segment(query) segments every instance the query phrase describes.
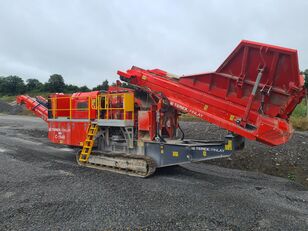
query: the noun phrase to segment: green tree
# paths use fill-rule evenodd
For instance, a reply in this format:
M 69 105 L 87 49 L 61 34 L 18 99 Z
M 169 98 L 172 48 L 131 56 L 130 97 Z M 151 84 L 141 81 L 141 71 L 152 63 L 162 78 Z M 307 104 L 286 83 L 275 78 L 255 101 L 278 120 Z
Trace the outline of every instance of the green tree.
M 108 90 L 109 86 L 109 84 L 108 80 L 106 80 L 102 82 L 103 83 L 93 88 L 93 91 L 95 91 Z
M 48 90 L 51 92 L 63 92 L 65 89 L 65 83 L 63 77 L 59 74 L 54 74 L 52 75 L 51 75 L 48 81 L 47 86 Z
M 5 86 L 4 82 L 5 84 L 5 78 L 1 76 L 0 77 L 0 95 L 4 95 Z
M 308 91 L 308 70 L 307 68 L 304 72 L 305 80 L 305 87 Z
M 3 95 L 15 95 L 24 93 L 26 91 L 26 87 L 24 83 L 23 79 L 17 76 L 9 76 L 4 78 L 3 79 L 2 77 L 0 82 L 1 86 L 0 87 L 2 96 Z
M 43 86 L 43 85 L 39 80 L 35 79 L 28 79 L 27 78 L 26 83 L 27 81 L 26 88 L 28 92 L 35 91 L 41 91 Z
M 65 87 L 65 92 L 67 93 L 71 93 L 78 92 L 79 91 L 79 87 L 71 84 L 67 85 Z
M 86 86 L 81 86 L 79 89 L 80 92 L 88 92 L 91 90 Z

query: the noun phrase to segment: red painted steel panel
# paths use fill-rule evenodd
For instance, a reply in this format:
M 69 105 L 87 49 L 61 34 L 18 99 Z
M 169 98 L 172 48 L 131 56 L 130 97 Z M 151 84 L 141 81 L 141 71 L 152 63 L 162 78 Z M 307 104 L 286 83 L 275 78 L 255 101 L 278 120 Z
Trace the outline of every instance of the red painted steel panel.
M 298 59 L 296 50 L 248 41 L 242 41 L 219 68 L 214 72 L 180 77 L 176 78 L 172 75 L 159 69 L 149 70 L 134 67 L 126 72 L 117 71 L 122 80 L 142 88 L 146 91 L 157 95 L 161 93 L 170 100 L 170 104 L 182 112 L 186 112 L 250 139 L 255 140 L 271 145 L 278 145 L 287 142 L 291 137 L 293 130 L 288 121 L 289 116 L 305 94 L 303 77 L 299 74 Z
M 83 145 L 84 140 L 85 141 L 87 133 L 87 129 L 90 123 L 91 122 L 71 122 L 71 140 L 70 145 L 76 146 L 80 146 Z
M 144 133 L 144 132 L 149 135 L 147 136 L 145 136 L 147 140 L 153 140 L 155 136 L 156 131 L 155 112 L 150 110 L 151 111 L 138 111 L 138 126 L 139 138 L 144 139 Z
M 151 112 L 149 111 L 139 111 L 138 114 L 138 130 L 143 131 L 150 131 L 151 126 L 150 115 Z
M 48 124 L 48 138 L 54 143 L 69 145 L 74 146 L 81 146 L 83 141 L 86 139 L 86 135 L 88 126 L 89 126 L 89 122 L 82 122 L 70 121 L 66 122 L 54 121 L 49 121 Z
M 96 104 L 96 99 L 99 93 L 99 91 L 93 91 L 91 92 L 80 92 L 72 94 L 71 102 L 72 106 L 72 118 L 75 119 L 96 119 L 97 115 Z
M 53 121 L 49 121 L 48 124 L 48 138 L 54 143 L 70 145 L 71 143 L 71 135 L 72 131 L 71 130 L 71 126 L 70 122 L 63 122 Z
M 54 118 L 61 117 L 69 117 L 70 115 L 70 99 L 71 95 L 70 94 L 56 93 L 55 93 L 50 95 L 51 101 L 52 115 Z

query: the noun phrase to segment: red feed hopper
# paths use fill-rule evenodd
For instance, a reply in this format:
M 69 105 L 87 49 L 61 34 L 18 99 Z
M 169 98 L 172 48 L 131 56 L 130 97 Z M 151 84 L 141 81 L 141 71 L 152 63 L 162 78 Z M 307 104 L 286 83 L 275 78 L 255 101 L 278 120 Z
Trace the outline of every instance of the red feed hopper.
M 299 72 L 298 59 L 296 50 L 248 41 L 242 41 L 219 68 L 215 72 L 177 77 L 159 69 L 149 70 L 134 67 L 126 72 L 118 71 L 121 79 L 154 94 L 158 93 L 168 99 L 169 103 L 180 110 L 201 118 L 218 126 L 250 139 L 271 145 L 283 144 L 289 140 L 293 132 L 292 126 L 288 122 L 289 116 L 305 94 L 303 77 Z

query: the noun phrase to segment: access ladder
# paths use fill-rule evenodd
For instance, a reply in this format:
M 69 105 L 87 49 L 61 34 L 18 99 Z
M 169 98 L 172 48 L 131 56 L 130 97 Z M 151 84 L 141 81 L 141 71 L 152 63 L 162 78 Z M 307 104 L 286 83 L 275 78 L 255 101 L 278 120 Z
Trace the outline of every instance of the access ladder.
M 87 162 L 91 154 L 94 143 L 95 137 L 98 131 L 99 127 L 97 124 L 94 124 L 90 123 L 88 128 L 87 131 L 87 135 L 85 140 L 83 144 L 83 147 L 81 153 L 79 157 L 79 161 L 82 162 Z

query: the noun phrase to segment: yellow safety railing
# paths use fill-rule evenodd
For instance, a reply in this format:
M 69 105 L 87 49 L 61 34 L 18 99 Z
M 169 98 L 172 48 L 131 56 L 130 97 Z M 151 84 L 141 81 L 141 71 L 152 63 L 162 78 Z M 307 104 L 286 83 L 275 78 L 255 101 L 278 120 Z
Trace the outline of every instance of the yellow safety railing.
M 116 118 L 111 118 L 110 115 L 112 116 L 112 111 L 117 110 L 117 111 L 121 111 L 123 114 L 123 120 L 134 120 L 134 94 L 132 93 L 114 93 L 112 94 L 102 94 L 98 96 L 97 101 L 97 118 L 99 119 L 104 119 L 111 120 L 109 119 L 114 119 Z M 121 106 L 117 107 L 111 107 L 109 106 L 113 103 L 112 100 L 117 97 L 121 97 L 121 100 L 118 100 L 121 102 Z M 131 111 L 131 118 L 127 118 L 127 113 Z M 103 118 L 101 118 L 101 114 L 104 114 Z M 101 113 L 104 112 L 106 113 Z
M 96 105 L 96 96 L 95 98 L 90 96 L 82 97 L 84 96 L 78 96 L 74 97 L 70 96 L 71 97 L 51 97 L 49 98 L 52 104 L 52 108 L 47 110 L 52 112 L 52 118 L 55 119 L 57 118 L 56 114 L 58 114 L 55 112 L 62 111 L 69 111 L 68 116 L 71 120 L 73 116 L 73 111 L 87 111 L 88 113 L 87 119 L 91 119 L 91 108 L 93 109 L 97 108 L 95 107 L 97 106 L 92 104 L 93 100 L 92 102 L 93 98 Z M 72 100 L 73 98 L 77 98 L 81 100 L 86 100 L 87 104 L 87 106 L 85 107 L 79 107 L 73 108 L 72 104 Z M 67 108 L 58 108 L 58 102 L 62 100 L 66 100 L 69 99 L 69 107 Z
M 74 97 L 70 96 L 66 97 L 50 97 L 49 99 L 52 104 L 52 108 L 47 110 L 52 112 L 52 118 L 57 119 L 57 112 L 62 111 L 67 111 L 70 113 L 65 117 L 73 118 L 73 111 L 88 111 L 88 119 L 91 119 L 91 110 L 97 110 L 97 119 L 106 119 L 108 120 L 116 118 L 112 118 L 112 111 L 117 110 L 123 112 L 123 120 L 134 120 L 134 93 L 115 93 L 111 94 L 101 94 L 96 97 L 86 96 L 78 96 Z M 79 107 L 73 108 L 72 99 L 76 98 L 79 100 L 84 100 L 78 103 L 84 103 L 86 100 L 87 104 L 85 107 Z M 122 99 L 118 100 L 121 104 L 117 107 L 110 107 L 115 97 L 119 97 Z M 61 100 L 68 100 L 68 108 L 58 108 Z M 126 118 L 128 113 L 132 113 L 131 114 L 130 118 Z M 104 114 L 104 117 L 102 118 L 101 114 Z M 84 119 L 83 117 L 79 119 Z

